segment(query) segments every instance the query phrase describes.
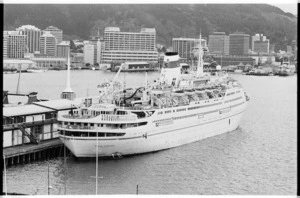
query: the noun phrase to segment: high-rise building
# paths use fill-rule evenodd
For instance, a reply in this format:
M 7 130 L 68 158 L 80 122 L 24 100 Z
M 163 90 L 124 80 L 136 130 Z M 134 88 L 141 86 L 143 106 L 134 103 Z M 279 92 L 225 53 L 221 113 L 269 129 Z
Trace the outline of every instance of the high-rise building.
M 68 58 L 68 56 L 70 49 L 70 42 L 68 41 L 63 41 L 57 45 L 57 50 L 56 55 L 57 57 L 61 57 Z
M 26 37 L 25 35 L 21 35 L 18 31 L 4 31 L 4 40 L 6 40 L 6 45 L 3 46 L 3 53 L 7 55 L 5 56 L 8 58 L 24 58 L 24 54 L 26 51 Z
M 199 43 L 199 39 L 193 38 L 173 38 L 172 40 L 172 44 L 173 52 L 178 52 L 180 58 L 188 59 L 188 60 L 193 58 L 193 53 L 194 47 L 196 47 Z
M 235 32 L 237 33 L 230 34 L 229 37 L 229 54 L 232 55 L 248 55 L 249 53 L 249 35 L 242 32 Z
M 16 29 L 16 30 L 21 33 L 19 34 L 26 35 L 26 48 L 27 46 L 26 52 L 33 53 L 37 51 L 40 51 L 40 46 L 39 41 L 40 43 L 41 30 L 34 26 L 30 25 L 24 25 L 20 27 Z
M 44 32 L 44 33 L 40 38 L 40 53 L 49 56 L 56 56 L 56 40 L 55 36 L 54 36 L 49 32 Z
M 252 42 L 251 48 L 252 46 L 252 52 L 254 53 L 265 54 L 269 54 L 269 50 L 270 46 L 269 45 L 269 39 L 265 38 L 267 37 L 262 35 L 264 34 L 257 34 L 254 36 L 252 36 L 252 40 L 251 44 Z
M 229 55 L 229 36 L 224 33 L 226 32 L 214 32 L 213 34 L 209 35 L 209 39 L 208 46 L 209 52 L 213 54 L 228 55 Z
M 4 31 L 3 34 L 3 58 L 7 58 L 7 44 L 8 36 L 7 31 Z
M 84 47 L 84 64 L 87 64 L 94 65 L 94 57 L 95 49 L 94 51 L 95 46 L 92 44 L 85 44 Z
M 103 53 L 103 63 L 109 63 L 113 61 L 123 62 L 126 61 L 137 61 L 158 62 L 158 53 L 156 49 L 156 30 L 153 28 L 142 28 L 140 32 L 121 32 L 119 27 L 106 27 L 104 33 L 104 37 L 105 47 Z
M 47 31 L 51 33 L 57 40 L 57 44 L 60 44 L 62 42 L 63 38 L 63 31 L 59 29 L 58 28 L 53 26 L 51 26 L 47 27 L 44 31 Z

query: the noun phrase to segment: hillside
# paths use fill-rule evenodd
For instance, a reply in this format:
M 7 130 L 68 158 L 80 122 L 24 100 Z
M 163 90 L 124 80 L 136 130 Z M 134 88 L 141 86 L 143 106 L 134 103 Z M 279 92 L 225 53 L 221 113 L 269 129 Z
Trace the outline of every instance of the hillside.
M 68 5 L 42 4 L 27 4 L 23 5 L 9 4 L 4 4 L 4 30 L 11 30 L 25 24 L 31 24 L 43 29 L 50 25 L 54 25 L 63 30 L 67 38 L 76 38 L 87 39 L 92 35 L 96 35 L 98 26 L 102 35 L 106 26 L 119 26 L 122 31 L 139 31 L 143 27 L 156 28 L 157 34 L 157 42 L 163 44 L 170 45 L 172 37 L 198 37 L 200 29 L 204 37 L 215 31 L 223 31 L 228 34 L 237 31 L 242 31 L 251 35 L 258 33 L 262 33 L 268 37 L 272 43 L 276 44 L 276 50 L 281 49 L 285 49 L 283 45 L 290 44 L 292 40 L 296 39 L 297 27 L 297 19 L 292 14 L 284 12 L 278 8 L 267 4 L 228 4 L 224 5 L 220 4 L 161 4 L 157 5 L 153 4 L 145 5 L 134 4 L 114 5 L 105 4 L 83 5 L 78 4 Z

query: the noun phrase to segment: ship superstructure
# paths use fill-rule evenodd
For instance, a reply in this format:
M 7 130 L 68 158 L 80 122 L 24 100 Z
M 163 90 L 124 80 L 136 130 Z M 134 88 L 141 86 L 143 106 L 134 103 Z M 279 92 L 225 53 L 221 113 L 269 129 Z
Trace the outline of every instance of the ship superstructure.
M 93 99 L 86 98 L 82 106 L 64 115 L 59 115 L 58 122 L 58 128 L 61 140 L 76 157 L 96 157 L 97 152 L 99 157 L 128 155 L 151 152 L 175 147 L 234 130 L 238 127 L 242 115 L 249 99 L 240 84 L 223 73 L 217 71 L 214 76 L 203 73 L 202 58 L 202 54 L 200 50 L 197 70 L 195 71 L 179 63 L 179 55 L 173 52 L 165 53 L 164 64 L 158 79 L 152 83 L 148 83 L 146 72 L 144 87 L 124 89 L 116 80 L 122 68 L 121 67 L 113 80 L 102 85 L 99 96 Z

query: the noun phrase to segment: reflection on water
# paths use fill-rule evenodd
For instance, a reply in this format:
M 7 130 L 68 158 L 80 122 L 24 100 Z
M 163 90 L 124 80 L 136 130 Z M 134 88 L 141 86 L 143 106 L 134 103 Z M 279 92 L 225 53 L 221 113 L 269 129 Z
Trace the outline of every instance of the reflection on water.
M 224 195 L 228 194 L 267 195 L 296 195 L 296 137 L 297 131 L 296 126 L 297 77 L 257 76 L 231 75 L 240 82 L 252 98 L 237 130 L 197 142 L 171 149 L 153 153 L 128 157 L 118 160 L 99 160 L 99 171 L 98 194 L 135 194 L 137 183 L 139 187 L 139 194 L 187 194 Z M 95 159 L 81 160 L 70 157 L 67 161 L 66 168 L 64 168 L 64 160 L 61 158 L 12 167 L 7 170 L 8 192 L 25 193 L 43 195 L 47 195 L 48 175 L 48 164 L 50 168 L 50 185 L 54 188 L 50 189 L 50 194 L 79 194 L 95 194 Z M 22 74 L 21 90 L 26 91 L 38 91 L 40 98 L 47 98 L 58 99 L 61 91 L 65 89 L 65 71 L 50 71 L 39 74 Z M 106 78 L 111 79 L 115 73 L 108 73 L 97 71 L 72 71 L 71 75 L 73 91 L 79 96 L 93 95 L 97 94 L 96 86 Z M 126 80 L 128 86 L 144 82 L 144 73 L 138 73 L 126 74 L 122 73 L 119 79 Z M 15 90 L 17 74 L 4 75 L 4 90 Z M 148 74 L 149 81 L 153 81 L 159 74 L 154 72 Z

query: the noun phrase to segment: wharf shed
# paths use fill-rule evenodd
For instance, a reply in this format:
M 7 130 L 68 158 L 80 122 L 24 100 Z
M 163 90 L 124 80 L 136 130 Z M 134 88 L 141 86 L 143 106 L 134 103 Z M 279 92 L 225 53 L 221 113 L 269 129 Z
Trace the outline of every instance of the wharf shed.
M 67 112 L 81 104 L 81 100 L 76 100 L 72 101 L 65 99 L 58 100 L 53 100 L 49 101 L 35 102 L 31 104 L 21 105 L 10 107 L 4 107 L 3 110 L 3 146 L 4 148 L 33 143 L 38 144 L 42 141 L 58 138 L 57 123 L 57 116 L 58 112 Z

